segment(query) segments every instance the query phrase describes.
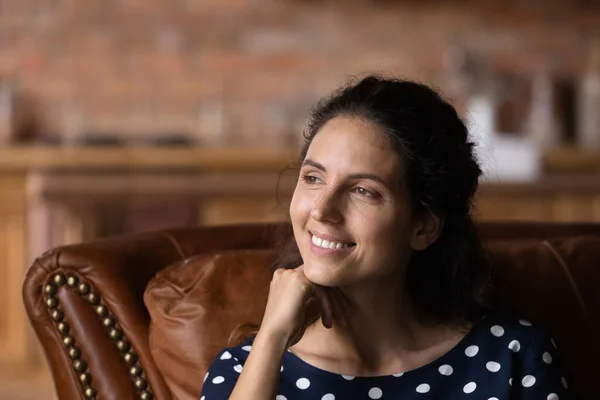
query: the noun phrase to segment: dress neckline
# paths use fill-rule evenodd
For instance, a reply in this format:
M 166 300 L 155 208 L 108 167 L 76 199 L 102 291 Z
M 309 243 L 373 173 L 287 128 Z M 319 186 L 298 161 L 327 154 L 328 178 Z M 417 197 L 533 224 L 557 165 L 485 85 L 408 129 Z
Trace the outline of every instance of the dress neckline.
M 349 376 L 323 369 L 307 362 L 291 351 L 289 349 L 283 357 L 292 362 L 299 367 L 317 374 L 328 376 L 342 377 L 347 380 L 360 379 L 384 379 L 397 378 L 409 374 L 415 374 L 433 368 L 438 368 L 446 364 L 446 360 L 451 359 L 457 353 L 465 351 L 471 341 L 471 337 L 475 335 L 477 331 L 481 330 L 482 320 L 486 317 L 484 316 L 472 326 L 459 342 L 435 360 L 416 368 L 409 370 L 392 374 L 367 376 Z

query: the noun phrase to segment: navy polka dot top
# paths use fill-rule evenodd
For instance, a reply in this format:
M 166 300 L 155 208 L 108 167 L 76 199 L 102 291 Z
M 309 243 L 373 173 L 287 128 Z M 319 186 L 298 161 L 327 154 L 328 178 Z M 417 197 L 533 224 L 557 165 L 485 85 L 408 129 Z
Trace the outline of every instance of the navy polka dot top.
M 523 399 L 540 400 L 565 400 L 571 398 L 568 392 L 568 383 L 560 366 L 554 341 L 545 331 L 533 326 L 528 321 L 490 315 L 481 319 L 457 345 L 439 359 L 417 369 L 392 375 L 372 377 L 356 377 L 337 374 L 320 369 L 305 362 L 289 351 L 284 354 L 276 400 L 320 400 L 377 399 L 496 400 Z M 220 352 L 205 377 L 201 400 L 224 400 L 229 398 L 251 349 L 254 337 L 237 347 L 227 348 Z

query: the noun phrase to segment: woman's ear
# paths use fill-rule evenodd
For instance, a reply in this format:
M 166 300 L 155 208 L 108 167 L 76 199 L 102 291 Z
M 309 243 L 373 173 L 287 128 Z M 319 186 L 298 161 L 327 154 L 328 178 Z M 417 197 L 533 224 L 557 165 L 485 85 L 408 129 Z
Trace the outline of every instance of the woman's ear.
M 417 219 L 412 235 L 410 243 L 411 247 L 415 250 L 424 250 L 435 242 L 440 235 L 444 225 L 444 219 L 437 215 L 431 213 L 427 213 Z

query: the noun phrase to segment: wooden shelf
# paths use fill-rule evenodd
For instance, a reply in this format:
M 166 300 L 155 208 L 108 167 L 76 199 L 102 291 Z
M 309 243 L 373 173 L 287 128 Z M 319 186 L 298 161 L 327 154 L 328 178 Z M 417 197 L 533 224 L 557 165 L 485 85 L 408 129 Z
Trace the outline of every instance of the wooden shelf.
M 249 172 L 264 171 L 278 171 L 290 165 L 297 157 L 299 153 L 298 149 L 285 149 L 275 150 L 232 148 L 215 149 L 199 148 L 103 148 L 74 148 L 70 149 L 60 148 L 30 147 L 8 147 L 0 149 L 0 171 L 19 171 L 35 169 L 64 169 L 79 170 L 102 169 L 150 169 L 173 170 L 190 169 L 206 171 L 245 171 Z
M 587 150 L 571 147 L 559 147 L 546 150 L 542 157 L 542 169 L 545 174 L 595 174 L 600 173 L 600 149 L 594 150 Z

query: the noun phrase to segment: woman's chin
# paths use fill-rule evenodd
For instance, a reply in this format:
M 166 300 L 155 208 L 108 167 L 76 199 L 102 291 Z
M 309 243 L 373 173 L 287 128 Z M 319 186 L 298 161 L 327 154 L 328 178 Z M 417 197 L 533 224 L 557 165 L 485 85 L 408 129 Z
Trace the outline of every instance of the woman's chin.
M 308 266 L 305 263 L 304 269 L 304 273 L 308 280 L 317 285 L 327 287 L 336 287 L 340 285 L 341 281 L 341 276 L 338 271 L 337 273 L 330 268 L 326 268 L 325 266 L 316 265 L 312 265 Z

